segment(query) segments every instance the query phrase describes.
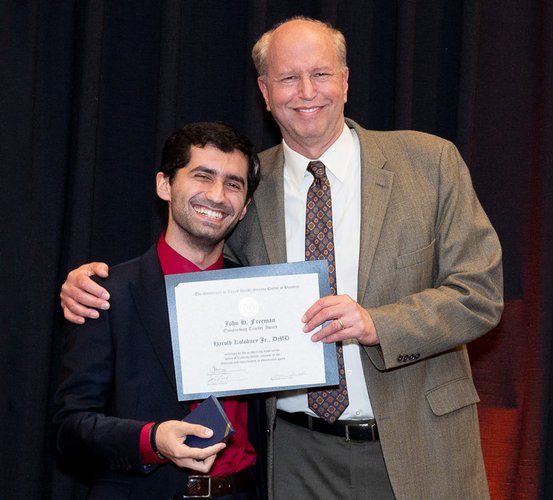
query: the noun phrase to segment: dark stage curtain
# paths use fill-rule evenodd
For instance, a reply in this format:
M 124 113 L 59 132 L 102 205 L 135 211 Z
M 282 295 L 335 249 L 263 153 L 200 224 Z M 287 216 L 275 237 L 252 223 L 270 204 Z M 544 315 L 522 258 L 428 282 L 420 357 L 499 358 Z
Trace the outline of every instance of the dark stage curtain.
M 353 0 L 203 1 L 155 0 L 0 0 L 0 142 L 1 188 L 0 289 L 1 498 L 80 498 L 86 482 L 86 469 L 57 461 L 51 426 L 51 397 L 56 381 L 62 322 L 57 294 L 69 269 L 93 259 L 115 264 L 146 250 L 164 225 L 154 193 L 154 178 L 163 139 L 184 122 L 223 119 L 244 130 L 260 149 L 278 142 L 278 131 L 262 104 L 249 54 L 254 39 L 276 22 L 298 13 L 330 21 L 345 32 L 349 45 L 350 88 L 347 115 L 371 129 L 418 129 L 454 140 L 470 166 L 476 190 L 500 236 L 504 251 L 506 309 L 500 326 L 470 346 L 475 378 L 481 397 L 482 438 L 493 499 L 553 498 L 552 322 L 553 88 L 553 6 L 549 0 Z

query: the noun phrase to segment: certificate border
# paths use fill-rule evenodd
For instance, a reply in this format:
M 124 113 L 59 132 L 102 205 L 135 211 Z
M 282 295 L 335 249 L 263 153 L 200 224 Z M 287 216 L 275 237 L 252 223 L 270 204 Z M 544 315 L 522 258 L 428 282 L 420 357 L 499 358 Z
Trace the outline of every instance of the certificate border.
M 189 393 L 185 394 L 182 385 L 182 376 L 180 354 L 180 342 L 178 330 L 175 289 L 180 283 L 256 277 L 303 274 L 318 274 L 319 296 L 323 297 L 330 294 L 330 288 L 328 274 L 328 264 L 326 260 L 317 260 L 277 264 L 230 268 L 222 270 L 166 275 L 165 281 L 173 354 L 178 400 L 183 401 L 208 398 L 211 394 L 218 397 L 258 393 L 287 391 L 306 387 L 304 384 L 278 387 L 262 387 L 250 389 L 217 391 L 202 393 Z M 318 384 L 311 385 L 308 387 L 318 387 L 338 385 L 339 381 L 335 343 L 324 343 L 323 348 L 325 375 L 325 382 Z

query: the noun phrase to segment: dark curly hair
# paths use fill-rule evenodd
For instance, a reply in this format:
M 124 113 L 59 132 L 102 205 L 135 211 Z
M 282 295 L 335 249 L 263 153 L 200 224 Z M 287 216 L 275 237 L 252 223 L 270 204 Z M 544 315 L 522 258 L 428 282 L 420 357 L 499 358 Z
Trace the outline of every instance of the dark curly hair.
M 217 121 L 218 122 L 200 122 L 188 124 L 171 135 L 165 142 L 162 154 L 160 171 L 169 178 L 169 182 L 172 183 L 177 171 L 182 168 L 187 166 L 191 157 L 191 146 L 203 147 L 210 145 L 215 147 L 224 153 L 241 152 L 248 161 L 247 190 L 247 199 L 251 198 L 259 183 L 259 160 L 253 146 L 250 141 L 245 135 L 226 123 Z

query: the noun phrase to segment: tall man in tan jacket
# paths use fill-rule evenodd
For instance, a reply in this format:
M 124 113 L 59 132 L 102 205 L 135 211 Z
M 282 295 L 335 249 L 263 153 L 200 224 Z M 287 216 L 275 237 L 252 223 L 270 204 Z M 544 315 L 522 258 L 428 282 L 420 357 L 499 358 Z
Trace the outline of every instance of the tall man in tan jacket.
M 465 344 L 495 327 L 503 309 L 501 255 L 499 241 L 474 192 L 467 167 L 451 142 L 417 132 L 376 132 L 366 130 L 344 116 L 349 74 L 344 36 L 328 25 L 301 17 L 282 23 L 261 37 L 253 48 L 260 90 L 283 135 L 283 143 L 261 154 L 262 179 L 246 216 L 228 241 L 228 252 L 245 265 L 304 260 L 305 197 L 313 178 L 306 168 L 311 160 L 321 160 L 331 186 L 337 285 L 337 295 L 321 298 L 304 314 L 305 330 L 315 341 L 342 342 L 349 399 L 347 407 L 336 423 L 328 424 L 311 410 L 306 391 L 276 395 L 268 404 L 270 427 L 269 468 L 270 492 L 276 498 L 478 499 L 489 497 L 481 449 L 476 405 L 478 397 L 473 383 Z M 104 264 L 92 263 L 71 272 L 61 292 L 66 318 L 81 322 L 97 313 L 88 307 L 109 307 L 102 289 L 88 280 L 87 275 L 108 273 Z

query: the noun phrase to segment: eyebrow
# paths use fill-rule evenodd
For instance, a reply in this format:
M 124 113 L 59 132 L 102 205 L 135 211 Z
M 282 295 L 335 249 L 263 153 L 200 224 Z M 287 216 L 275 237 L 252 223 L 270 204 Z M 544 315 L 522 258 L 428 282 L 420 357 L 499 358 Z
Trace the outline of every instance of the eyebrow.
M 194 172 L 199 171 L 207 173 L 212 175 L 217 176 L 218 174 L 217 170 L 203 165 L 198 165 L 189 171 Z M 247 185 L 246 184 L 246 180 L 242 176 L 231 174 L 225 175 L 225 180 L 232 180 L 239 183 L 243 186 Z
M 306 70 L 301 69 L 301 70 L 292 69 L 278 72 L 273 73 L 278 77 L 278 76 L 282 76 L 290 74 L 294 74 L 303 73 L 304 71 L 309 73 L 316 72 L 325 71 L 329 72 L 337 70 L 331 65 L 320 65 L 322 66 L 317 66 L 313 68 Z

